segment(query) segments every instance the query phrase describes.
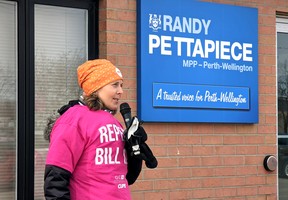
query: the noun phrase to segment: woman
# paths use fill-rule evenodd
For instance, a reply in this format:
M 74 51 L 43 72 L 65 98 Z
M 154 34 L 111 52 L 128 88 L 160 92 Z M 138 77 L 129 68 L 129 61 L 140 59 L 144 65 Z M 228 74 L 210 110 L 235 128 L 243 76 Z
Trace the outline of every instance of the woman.
M 83 100 L 78 104 L 66 107 L 54 124 L 49 138 L 50 144 L 46 162 L 44 190 L 46 200 L 59 199 L 63 200 L 67 199 L 76 200 L 130 200 L 131 198 L 128 185 L 134 183 L 140 173 L 142 166 L 142 159 L 131 159 L 125 150 L 124 131 L 122 125 L 114 116 L 117 111 L 123 91 L 123 79 L 120 70 L 113 65 L 110 61 L 103 59 L 89 60 L 77 68 L 79 86 L 83 89 Z M 127 160 L 130 161 L 127 168 Z

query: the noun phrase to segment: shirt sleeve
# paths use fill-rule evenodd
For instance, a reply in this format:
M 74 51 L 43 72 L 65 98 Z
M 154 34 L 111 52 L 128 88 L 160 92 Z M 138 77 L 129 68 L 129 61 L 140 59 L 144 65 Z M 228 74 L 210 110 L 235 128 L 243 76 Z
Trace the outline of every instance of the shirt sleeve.
M 51 134 L 49 150 L 47 156 L 46 164 L 48 165 L 52 165 L 60 167 L 67 170 L 72 173 L 74 173 L 73 172 L 78 161 L 82 154 L 83 150 L 85 146 L 85 140 L 83 136 L 76 126 L 75 128 L 75 126 L 68 124 L 57 124 L 53 129 Z
M 58 167 L 50 165 L 46 165 L 45 167 L 44 186 L 44 195 L 46 200 L 54 200 L 58 199 L 65 200 L 70 200 L 70 194 L 69 185 L 71 174 L 70 172 Z

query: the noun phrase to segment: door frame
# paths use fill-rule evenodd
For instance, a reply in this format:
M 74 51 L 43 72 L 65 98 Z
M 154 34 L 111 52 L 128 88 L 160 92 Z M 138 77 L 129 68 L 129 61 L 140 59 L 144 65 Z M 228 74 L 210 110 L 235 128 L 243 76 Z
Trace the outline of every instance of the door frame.
M 18 4 L 17 14 L 18 22 L 17 38 L 18 42 L 18 74 L 17 87 L 18 89 L 17 98 L 17 167 L 16 177 L 17 185 L 16 183 L 17 200 L 34 200 L 34 163 L 35 135 L 34 130 L 35 122 L 35 74 L 34 39 L 34 5 L 37 4 L 57 6 L 73 8 L 80 8 L 88 10 L 88 59 L 98 58 L 98 11 L 99 9 L 98 0 L 48 0 L 16 0 Z

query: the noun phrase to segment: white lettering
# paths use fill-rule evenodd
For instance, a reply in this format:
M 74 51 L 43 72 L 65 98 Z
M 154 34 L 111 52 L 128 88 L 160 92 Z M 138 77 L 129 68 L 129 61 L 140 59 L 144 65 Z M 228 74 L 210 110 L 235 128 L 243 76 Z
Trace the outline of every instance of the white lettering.
M 163 18 L 163 30 L 166 31 L 167 30 L 167 26 L 168 28 L 171 32 L 173 28 L 172 27 L 172 17 L 168 15 L 164 15 Z
M 103 126 L 98 129 L 100 134 L 100 143 L 109 142 L 118 141 L 120 138 L 123 142 L 123 129 L 119 127 L 114 124 L 108 124 L 104 126 Z
M 166 41 L 171 41 L 171 36 L 162 36 L 161 39 L 161 54 L 164 55 L 172 55 L 172 51 L 171 50 L 167 50 L 167 48 L 171 48 L 171 43 L 170 43 Z
M 208 31 L 211 21 L 211 20 L 206 21 L 203 19 L 202 18 L 203 27 L 204 25 L 205 35 L 208 35 Z
M 115 141 L 115 134 L 113 129 L 112 128 L 112 124 L 108 124 L 107 126 L 109 137 L 109 141 Z
M 220 43 L 221 47 L 221 58 L 224 59 L 229 60 L 230 59 L 230 55 L 226 55 L 225 53 L 229 53 L 229 48 L 228 47 L 230 46 L 230 42 L 224 41 L 223 41 Z
M 181 56 L 182 54 L 182 42 L 185 42 L 186 44 L 186 54 L 187 56 L 191 56 L 191 44 L 194 43 L 194 38 L 188 38 L 178 37 L 174 37 L 174 40 L 177 44 L 177 56 Z
M 161 101 L 162 97 L 162 89 L 159 89 L 156 99 L 156 100 L 160 99 Z
M 176 30 L 179 32 L 182 32 L 181 22 L 179 17 L 177 17 L 179 16 L 175 17 L 174 26 L 173 27 L 173 31 L 177 31 Z
M 116 147 L 114 150 L 112 147 L 106 148 L 96 148 L 95 163 L 96 165 L 107 164 L 120 164 L 119 157 L 119 147 Z
M 202 29 L 201 22 L 199 19 L 193 19 L 193 33 L 195 34 L 199 34 L 200 33 Z
M 182 56 L 183 54 L 188 57 L 213 58 L 217 59 L 230 60 L 231 58 L 236 61 L 242 60 L 245 61 L 253 61 L 252 52 L 252 44 L 248 43 L 242 43 L 236 42 L 232 43 L 228 41 L 223 41 L 203 40 L 191 38 L 177 37 L 173 37 L 173 41 L 171 36 L 160 36 L 149 34 L 149 54 L 153 54 L 155 49 L 160 49 L 160 55 L 172 55 L 172 47 L 176 46 L 176 51 L 177 56 Z
M 118 189 L 126 188 L 126 184 L 118 184 Z
M 242 48 L 241 44 L 238 42 L 236 42 L 232 44 L 231 49 L 231 55 L 233 59 L 237 61 L 241 59 L 242 55 L 240 52 L 238 55 L 238 57 L 235 53 L 235 49 L 236 47 L 241 50 Z
M 192 57 L 196 57 L 198 54 L 200 57 L 204 57 L 204 55 L 202 45 L 200 40 L 198 38 L 195 43 L 194 50 L 192 56 Z
M 106 127 L 104 126 L 103 126 L 99 128 L 100 138 L 100 143 L 103 143 L 104 141 L 108 141 L 108 133 L 107 135 L 108 132 Z
M 204 58 L 208 58 L 209 53 L 211 53 L 215 51 L 215 45 L 214 41 L 210 40 L 206 40 L 205 45 L 205 53 Z
M 154 48 L 158 48 L 160 45 L 160 38 L 156 35 L 149 35 L 149 54 L 153 54 L 153 50 Z
M 204 29 L 204 34 L 207 35 L 208 35 L 209 31 L 209 27 L 211 23 L 211 20 L 200 19 L 196 18 L 188 18 L 184 17 L 180 18 L 181 17 L 177 16 L 173 19 L 172 16 L 168 15 L 163 15 L 163 30 L 165 31 L 176 32 L 176 31 L 185 33 L 200 34 Z
M 252 55 L 252 49 L 251 51 L 252 45 L 253 44 L 245 43 L 243 45 L 243 60 L 246 61 L 253 61 L 253 58 L 248 56 L 248 55 Z

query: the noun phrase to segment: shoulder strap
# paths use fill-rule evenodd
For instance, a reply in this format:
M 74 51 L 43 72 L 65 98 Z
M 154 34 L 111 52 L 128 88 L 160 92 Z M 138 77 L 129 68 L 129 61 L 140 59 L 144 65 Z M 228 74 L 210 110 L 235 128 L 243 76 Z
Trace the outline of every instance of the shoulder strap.
M 75 105 L 79 104 L 80 101 L 78 100 L 70 100 L 68 104 L 64 105 L 59 109 L 58 108 L 58 113 L 61 115 L 65 113 L 69 108 L 74 106 Z

